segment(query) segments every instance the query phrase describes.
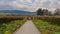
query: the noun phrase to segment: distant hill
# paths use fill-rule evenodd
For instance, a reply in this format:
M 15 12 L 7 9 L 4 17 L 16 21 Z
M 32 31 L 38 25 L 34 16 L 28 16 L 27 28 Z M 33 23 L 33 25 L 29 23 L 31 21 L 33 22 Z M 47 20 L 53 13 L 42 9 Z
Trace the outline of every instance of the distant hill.
M 35 12 L 31 12 L 27 11 L 17 10 L 0 10 L 0 15 L 6 15 L 10 14 L 8 15 L 13 14 L 17 14 L 20 15 L 18 14 L 29 15 L 35 15 L 37 13 Z

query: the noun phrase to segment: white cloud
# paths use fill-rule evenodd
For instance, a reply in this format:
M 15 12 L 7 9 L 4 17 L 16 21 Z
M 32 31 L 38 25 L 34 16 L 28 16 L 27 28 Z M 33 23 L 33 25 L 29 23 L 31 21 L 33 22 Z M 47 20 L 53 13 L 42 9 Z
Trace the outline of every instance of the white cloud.
M 0 9 L 4 7 L 7 7 L 8 5 L 8 8 L 13 9 L 17 9 L 15 10 L 19 9 L 31 11 L 35 11 L 39 8 L 46 8 L 53 11 L 54 10 L 56 9 L 54 8 L 60 8 L 60 0 L 7 0 L 9 1 L 5 0 L 0 0 L 0 6 L 1 8 Z M 12 7 L 13 8 L 11 8 L 11 7 Z

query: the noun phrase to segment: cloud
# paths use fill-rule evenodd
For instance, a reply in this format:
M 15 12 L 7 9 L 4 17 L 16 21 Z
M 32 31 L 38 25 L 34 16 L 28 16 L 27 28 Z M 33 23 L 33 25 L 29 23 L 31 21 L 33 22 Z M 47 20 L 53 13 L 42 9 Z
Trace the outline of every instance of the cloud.
M 0 10 L 6 10 L 4 9 L 9 10 L 11 9 L 12 10 L 16 9 L 14 10 L 24 10 L 31 11 L 35 11 L 39 8 L 46 8 L 53 11 L 54 10 L 57 8 L 60 8 L 60 0 L 0 0 Z

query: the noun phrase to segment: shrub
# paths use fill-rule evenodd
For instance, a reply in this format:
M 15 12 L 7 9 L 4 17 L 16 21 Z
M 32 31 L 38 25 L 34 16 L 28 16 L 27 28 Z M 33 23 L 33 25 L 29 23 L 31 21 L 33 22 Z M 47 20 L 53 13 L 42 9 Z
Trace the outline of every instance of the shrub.
M 59 25 L 60 25 L 60 17 L 56 17 L 52 16 L 51 17 L 47 16 L 48 17 L 42 16 L 38 17 L 33 17 L 37 19 L 34 19 L 34 20 L 38 19 L 36 20 L 41 20 L 49 22 L 50 24 Z

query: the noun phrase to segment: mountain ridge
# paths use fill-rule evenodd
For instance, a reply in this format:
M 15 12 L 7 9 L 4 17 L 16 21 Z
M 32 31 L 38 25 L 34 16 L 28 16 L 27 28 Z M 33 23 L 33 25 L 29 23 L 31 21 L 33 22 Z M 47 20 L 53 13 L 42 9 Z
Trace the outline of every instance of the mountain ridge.
M 36 12 L 32 12 L 21 10 L 0 10 L 0 14 L 1 12 L 4 13 L 13 14 L 17 14 L 20 15 L 18 14 L 30 15 L 34 15 L 35 13 Z

